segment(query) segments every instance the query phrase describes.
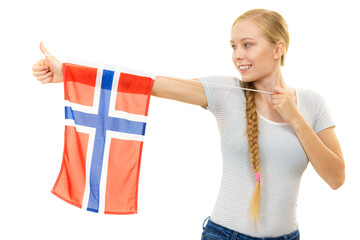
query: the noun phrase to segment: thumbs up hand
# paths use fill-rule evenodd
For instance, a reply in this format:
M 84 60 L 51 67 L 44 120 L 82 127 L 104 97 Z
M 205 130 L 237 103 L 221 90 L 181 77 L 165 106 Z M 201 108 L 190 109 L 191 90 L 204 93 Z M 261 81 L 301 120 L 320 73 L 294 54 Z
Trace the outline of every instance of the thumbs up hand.
M 42 42 L 40 44 L 40 49 L 44 55 L 46 59 L 41 59 L 38 61 L 32 66 L 33 74 L 37 79 L 39 82 L 40 80 L 42 84 L 49 83 L 54 83 L 63 82 L 63 80 L 62 63 L 58 60 L 47 50 Z

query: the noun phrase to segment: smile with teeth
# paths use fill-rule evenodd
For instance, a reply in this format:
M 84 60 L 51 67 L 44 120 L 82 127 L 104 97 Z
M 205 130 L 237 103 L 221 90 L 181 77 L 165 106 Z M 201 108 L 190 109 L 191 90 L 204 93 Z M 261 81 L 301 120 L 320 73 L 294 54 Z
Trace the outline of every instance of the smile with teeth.
M 245 70 L 250 68 L 252 65 L 245 65 L 238 67 L 242 70 Z

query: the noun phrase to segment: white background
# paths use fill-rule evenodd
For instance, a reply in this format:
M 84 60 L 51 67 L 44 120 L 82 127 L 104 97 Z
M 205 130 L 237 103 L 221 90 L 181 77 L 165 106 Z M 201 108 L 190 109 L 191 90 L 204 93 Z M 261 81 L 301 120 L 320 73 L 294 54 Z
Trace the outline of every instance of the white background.
M 233 21 L 245 11 L 254 8 L 265 8 L 279 12 L 289 24 L 290 44 L 285 66 L 282 70 L 285 81 L 291 87 L 311 88 L 320 92 L 326 100 L 336 124 L 335 130 L 341 145 L 346 165 L 346 183 L 334 192 L 309 164 L 302 178 L 297 210 L 301 239 L 354 239 L 358 234 L 359 199 L 356 195 L 359 191 L 359 122 L 358 117 L 359 93 L 359 27 L 360 17 L 355 1 L 197 1 L 193 0 L 171 1 L 76 1 L 72 0 L 52 1 L 38 1 L 2 1 L 0 8 L 1 36 L 0 40 L 1 98 L 1 132 L 0 201 L 0 239 L 121 239 L 135 240 L 144 239 L 201 239 L 203 220 L 211 214 L 217 196 L 221 178 L 222 162 L 217 124 L 212 114 L 198 106 L 155 97 L 151 98 L 141 165 L 138 202 L 138 215 L 101 215 L 83 211 L 64 202 L 50 193 L 60 169 L 63 149 L 64 120 L 63 84 L 40 84 L 32 74 L 31 66 L 43 57 L 38 45 L 42 40 L 48 49 L 62 61 L 75 58 L 125 66 L 155 73 L 161 75 L 187 79 L 211 75 L 230 75 L 241 77 L 231 62 L 230 31 Z

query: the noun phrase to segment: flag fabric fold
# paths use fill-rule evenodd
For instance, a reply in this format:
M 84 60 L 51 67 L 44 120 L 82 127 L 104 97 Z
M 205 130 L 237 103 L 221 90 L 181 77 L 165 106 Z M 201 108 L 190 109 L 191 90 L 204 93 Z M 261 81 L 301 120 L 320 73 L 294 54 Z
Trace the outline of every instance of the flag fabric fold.
M 54 186 L 51 192 L 58 197 L 75 206 L 94 212 L 109 214 L 137 214 L 138 187 L 142 150 L 152 88 L 156 75 L 133 69 L 110 65 L 88 66 L 70 63 L 63 63 L 65 110 L 64 148 L 61 168 Z

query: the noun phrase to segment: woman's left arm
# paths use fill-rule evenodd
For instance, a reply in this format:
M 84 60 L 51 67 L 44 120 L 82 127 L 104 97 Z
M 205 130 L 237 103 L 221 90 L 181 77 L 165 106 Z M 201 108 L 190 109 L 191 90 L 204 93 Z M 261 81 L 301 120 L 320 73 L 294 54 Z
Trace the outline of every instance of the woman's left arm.
M 293 127 L 300 142 L 309 160 L 316 171 L 323 180 L 334 190 L 338 189 L 345 181 L 345 164 L 339 142 L 335 133 L 334 127 L 330 127 L 325 129 L 321 131 L 316 134 L 309 124 L 301 117 L 303 120 L 298 121 Z
M 334 190 L 338 189 L 345 181 L 345 164 L 339 143 L 333 127 L 326 128 L 316 134 L 300 113 L 291 98 L 291 93 L 280 87 L 275 87 L 272 101 L 273 105 L 273 108 L 279 112 L 282 117 L 294 130 L 309 160 L 316 171 L 323 180 Z

